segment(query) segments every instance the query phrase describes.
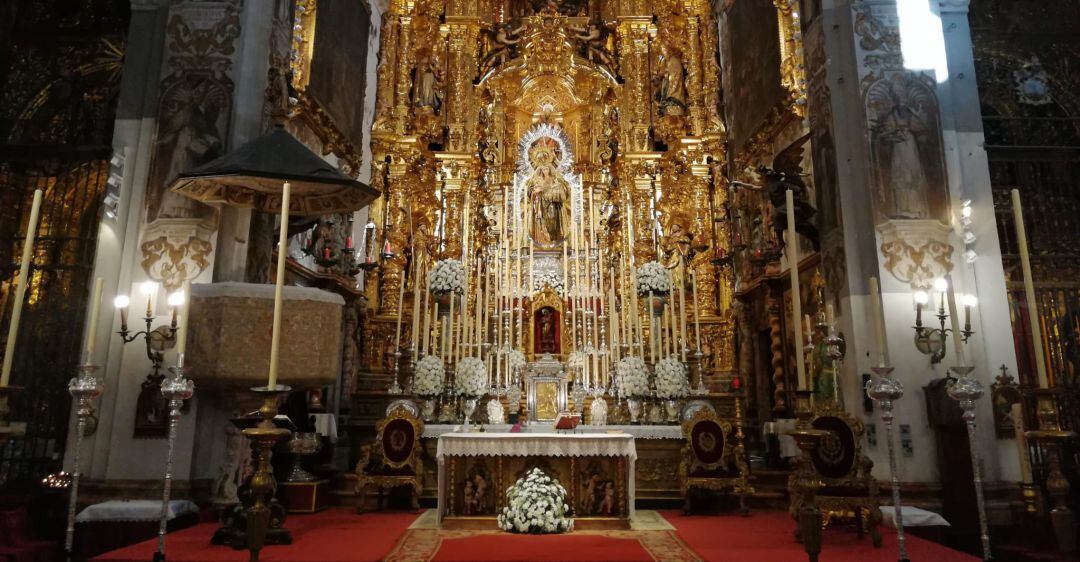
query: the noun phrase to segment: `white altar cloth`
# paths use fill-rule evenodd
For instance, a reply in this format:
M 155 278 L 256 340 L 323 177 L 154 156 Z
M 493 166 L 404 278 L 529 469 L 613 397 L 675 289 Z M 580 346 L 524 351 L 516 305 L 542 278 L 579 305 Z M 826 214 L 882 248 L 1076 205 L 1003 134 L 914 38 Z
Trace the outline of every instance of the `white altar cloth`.
M 636 458 L 635 437 L 626 433 L 513 433 L 471 432 L 467 433 L 445 433 L 439 436 L 436 453 L 438 468 L 438 496 L 437 515 L 440 525 L 446 509 L 446 489 L 445 460 L 448 456 L 628 456 L 628 510 L 630 518 L 634 517 L 635 477 L 634 471 Z
M 77 523 L 111 521 L 155 521 L 159 519 L 162 505 L 160 500 L 113 500 L 90 505 L 79 512 L 75 519 Z M 171 520 L 184 515 L 199 513 L 198 506 L 189 500 L 171 500 L 169 504 L 167 518 Z
M 574 430 L 574 434 L 608 434 L 612 431 L 617 431 L 628 434 L 639 439 L 683 439 L 682 429 L 680 425 L 616 425 L 594 426 L 580 425 Z M 447 424 L 424 424 L 422 438 L 436 438 L 444 434 L 460 432 L 461 425 Z M 527 434 L 548 433 L 552 432 L 551 424 L 521 425 L 521 432 Z M 484 428 L 485 432 L 494 434 L 509 433 L 512 424 L 485 424 Z

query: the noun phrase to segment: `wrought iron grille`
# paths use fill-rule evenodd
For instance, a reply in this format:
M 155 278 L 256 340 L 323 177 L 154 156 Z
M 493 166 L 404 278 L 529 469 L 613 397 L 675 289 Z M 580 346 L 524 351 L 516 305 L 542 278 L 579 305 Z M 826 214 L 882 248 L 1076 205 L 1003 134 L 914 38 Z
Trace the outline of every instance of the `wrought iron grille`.
M 31 199 L 36 188 L 44 191 L 43 206 L 15 353 L 11 384 L 26 388 L 12 402 L 12 420 L 27 422 L 26 437 L 8 442 L 0 451 L 0 478 L 6 484 L 35 482 L 48 473 L 59 469 L 62 461 L 69 417 L 70 399 L 66 391 L 66 383 L 75 373 L 80 351 L 84 314 L 95 251 L 100 202 L 109 171 L 107 159 L 59 159 L 24 161 L 0 161 L 0 308 L 3 312 L 2 325 L 7 327 L 14 304 L 12 282 L 17 275 Z M 6 328 L 0 335 L 0 351 L 6 341 Z
M 106 182 L 130 10 L 127 0 L 8 0 L 0 10 L 0 288 L 0 350 L 7 333 L 12 306 L 12 279 L 16 274 L 33 191 L 39 187 L 46 193 L 17 343 L 12 383 L 26 387 L 12 402 L 12 419 L 29 423 L 26 436 L 0 446 L 0 484 L 27 493 L 42 475 L 60 469 L 66 441 L 70 404 L 66 388 L 79 359 L 89 282 L 96 244 L 100 204 Z

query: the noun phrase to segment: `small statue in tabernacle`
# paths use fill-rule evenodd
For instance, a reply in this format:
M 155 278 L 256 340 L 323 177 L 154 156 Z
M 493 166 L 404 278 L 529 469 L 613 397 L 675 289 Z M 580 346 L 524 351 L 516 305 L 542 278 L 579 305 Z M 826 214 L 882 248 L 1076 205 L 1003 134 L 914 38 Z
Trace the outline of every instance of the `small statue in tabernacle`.
M 474 515 L 477 510 L 477 500 L 472 481 L 466 480 L 464 485 L 463 496 L 463 504 L 462 515 Z
M 485 509 L 486 490 L 488 486 L 486 480 L 482 474 L 477 473 L 473 479 L 474 487 L 475 509 L 476 513 L 483 513 Z
M 601 480 L 599 475 L 594 473 L 589 478 L 587 482 L 585 492 L 582 499 L 581 511 L 583 515 L 591 515 L 595 513 L 598 503 L 598 496 L 601 492 Z
M 600 505 L 600 515 L 613 516 L 616 512 L 616 495 L 614 483 L 613 481 L 608 480 L 605 485 L 603 493 L 603 499 Z

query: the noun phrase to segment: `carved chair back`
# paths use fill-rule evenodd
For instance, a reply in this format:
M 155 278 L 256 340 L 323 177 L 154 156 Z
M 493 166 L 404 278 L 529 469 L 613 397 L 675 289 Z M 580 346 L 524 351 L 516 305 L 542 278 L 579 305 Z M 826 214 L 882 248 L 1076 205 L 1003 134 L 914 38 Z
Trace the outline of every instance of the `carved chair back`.
M 420 458 L 421 448 L 420 440 L 423 430 L 423 422 L 407 408 L 399 407 L 388 412 L 386 417 L 380 420 L 376 426 L 376 441 L 372 452 L 374 463 L 368 467 L 373 473 L 390 471 L 399 474 L 419 474 L 423 471 Z

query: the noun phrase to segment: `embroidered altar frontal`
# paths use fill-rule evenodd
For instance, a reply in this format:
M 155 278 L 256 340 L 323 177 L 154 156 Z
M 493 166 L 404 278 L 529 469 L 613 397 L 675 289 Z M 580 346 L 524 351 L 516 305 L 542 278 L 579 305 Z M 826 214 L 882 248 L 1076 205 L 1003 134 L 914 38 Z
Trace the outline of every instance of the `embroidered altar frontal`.
M 635 448 L 633 436 L 624 434 L 449 434 L 441 436 L 437 456 L 439 464 L 439 501 L 443 528 L 496 529 L 496 517 L 506 505 L 505 491 L 535 466 L 564 486 L 567 492 L 566 502 L 573 511 L 576 529 L 609 529 L 628 528 L 633 513 Z

